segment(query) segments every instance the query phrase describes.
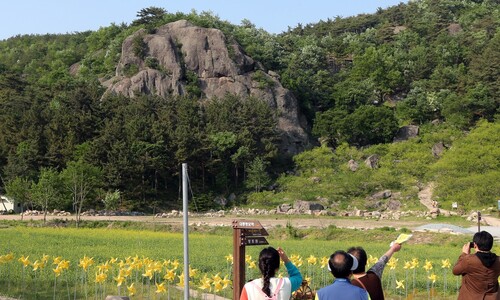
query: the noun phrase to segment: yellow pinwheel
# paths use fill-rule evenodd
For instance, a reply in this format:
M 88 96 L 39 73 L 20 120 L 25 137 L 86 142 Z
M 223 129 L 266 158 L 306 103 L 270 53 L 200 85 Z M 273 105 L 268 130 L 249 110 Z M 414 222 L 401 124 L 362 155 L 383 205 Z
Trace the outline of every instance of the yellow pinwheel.
M 435 275 L 434 273 L 432 274 L 429 276 L 428 275 L 428 279 L 429 279 L 433 282 L 431 283 L 435 283 L 437 279 L 437 275 Z
M 102 273 L 102 272 L 106 272 L 111 268 L 111 264 L 110 266 L 109 261 L 104 262 L 106 263 L 97 266 L 98 270 Z
M 307 261 L 310 266 L 311 265 L 316 265 L 317 263 L 317 258 L 315 256 L 311 255 L 307 258 Z
M 423 267 L 428 273 L 431 269 L 432 271 L 433 266 L 431 261 L 426 260 L 424 265 Z
M 231 263 L 232 265 L 233 261 L 233 257 L 230 253 L 229 255 L 225 256 L 226 261 Z
M 201 285 L 198 287 L 203 290 L 211 291 L 211 279 L 207 277 L 206 273 L 203 278 L 200 281 Z
M 121 276 L 116 276 L 118 277 L 114 277 L 114 279 L 117 283 L 117 286 L 121 286 L 124 281 L 125 281 L 125 277 Z
M 156 288 L 157 288 L 155 292 L 158 294 L 161 293 L 165 293 L 167 291 L 165 285 L 165 283 L 163 282 L 160 284 L 156 283 Z
M 413 258 L 411 262 L 411 265 L 410 269 L 414 269 L 418 267 L 419 266 L 419 262 L 417 258 Z
M 299 255 L 294 254 L 289 257 L 291 258 L 289 258 L 292 263 L 297 267 L 298 267 L 302 266 L 303 262 L 302 257 Z
M 148 268 L 145 272 L 146 273 L 142 274 L 143 277 L 147 277 L 151 280 L 153 276 L 153 270 Z
M 373 257 L 372 255 L 369 255 L 369 257 L 367 261 L 368 265 L 371 265 L 377 263 L 378 259 L 377 257 Z
M 119 269 L 120 268 L 124 268 L 127 264 L 125 261 L 121 260 L 118 262 Z
M 62 260 L 58 265 L 58 267 L 64 270 L 65 268 L 66 270 L 69 269 L 70 263 L 70 261 L 66 260 Z
M 321 264 L 320 268 L 322 268 L 322 269 L 328 266 L 328 261 L 330 260 L 326 257 L 322 257 L 321 260 L 320 264 Z
M 224 289 L 226 288 L 232 283 L 230 279 L 227 278 L 227 274 L 222 280 L 223 288 Z
M 173 268 L 173 269 L 177 269 L 178 268 L 180 264 L 178 260 L 177 259 L 173 261 L 172 260 L 171 264 Z
M 191 268 L 191 266 L 189 266 L 189 277 L 192 278 L 196 277 L 198 274 L 198 269 Z
M 127 286 L 128 295 L 130 296 L 134 296 L 136 293 L 137 292 L 135 286 L 134 288 L 134 283 L 133 283 L 129 286 Z
M 168 269 L 164 277 L 163 278 L 168 281 L 171 282 L 173 282 L 175 280 L 176 274 L 174 269 Z
M 50 257 L 49 255 L 43 254 L 41 260 L 45 265 L 48 261 Z
M 392 258 L 388 261 L 387 266 L 391 267 L 390 268 L 390 270 L 394 270 L 396 268 L 398 260 L 397 258 L 391 257 Z
M 163 265 L 162 263 L 158 262 L 154 262 L 152 265 L 153 271 L 157 273 L 160 272 L 161 272 Z
M 43 269 L 44 265 L 45 264 L 41 261 L 36 260 L 33 264 L 33 271 L 37 271 L 39 269 Z
M 170 259 L 166 260 L 167 259 L 164 259 L 162 265 L 163 263 L 163 266 L 167 268 L 169 267 L 171 263 Z
M 215 281 L 213 282 L 214 284 L 214 290 L 215 292 L 219 292 L 223 289 L 223 285 L 220 279 L 219 281 Z
M 6 255 L 1 255 L 0 258 L 0 264 L 9 262 L 9 261 L 13 259 L 14 257 L 13 253 L 10 253 Z
M 80 261 L 78 265 L 80 267 L 85 271 L 87 271 L 89 267 L 90 266 L 94 264 L 93 256 L 92 258 L 90 258 L 85 255 L 84 256 Z
M 451 266 L 450 260 L 449 259 L 446 259 L 441 261 L 442 263 L 442 268 L 450 268 Z
M 222 279 L 219 274 L 218 272 L 217 275 L 216 273 L 213 277 L 212 275 L 212 281 L 214 282 L 219 281 L 223 280 Z
M 26 266 L 30 265 L 31 262 L 29 260 L 29 256 L 25 257 L 23 256 L 25 255 L 22 256 L 17 260 L 23 264 L 23 267 L 28 267 Z
M 131 275 L 133 268 L 131 267 L 127 267 L 129 268 L 120 269 L 119 274 L 124 277 L 126 278 L 131 276 Z
M 61 262 L 62 258 L 59 256 L 54 258 L 53 259 L 53 264 L 56 265 L 57 265 Z
M 412 264 L 410 263 L 412 262 L 406 261 L 405 262 L 403 268 L 406 269 L 411 269 Z
M 102 272 L 98 273 L 96 273 L 95 283 L 100 283 L 104 282 L 107 278 L 107 274 Z
M 405 289 L 404 282 L 404 280 L 398 281 L 397 279 L 396 282 L 396 289 Z
M 4 262 L 8 262 L 14 259 L 14 255 L 12 252 L 4 256 Z
M 179 280 L 178 284 L 176 284 L 180 287 L 184 287 L 184 273 L 183 273 L 178 276 Z
M 58 266 L 54 269 L 53 268 L 53 272 L 54 272 L 56 277 L 59 277 L 61 274 L 63 270 L 63 269 Z
M 251 269 L 255 269 L 256 267 L 256 262 L 254 261 L 250 261 L 249 264 L 248 268 Z

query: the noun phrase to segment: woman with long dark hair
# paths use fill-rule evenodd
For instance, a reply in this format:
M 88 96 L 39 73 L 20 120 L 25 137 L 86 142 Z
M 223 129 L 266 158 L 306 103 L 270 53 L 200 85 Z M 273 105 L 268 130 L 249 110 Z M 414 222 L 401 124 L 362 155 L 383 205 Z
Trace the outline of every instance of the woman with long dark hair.
M 262 277 L 246 283 L 240 296 L 240 300 L 260 300 L 264 299 L 287 300 L 291 298 L 291 294 L 300 287 L 302 280 L 302 275 L 295 265 L 289 260 L 285 252 L 280 248 L 267 247 L 262 250 L 259 255 L 259 267 Z M 278 271 L 280 266 L 280 259 L 284 262 L 289 277 L 280 278 L 276 277 Z

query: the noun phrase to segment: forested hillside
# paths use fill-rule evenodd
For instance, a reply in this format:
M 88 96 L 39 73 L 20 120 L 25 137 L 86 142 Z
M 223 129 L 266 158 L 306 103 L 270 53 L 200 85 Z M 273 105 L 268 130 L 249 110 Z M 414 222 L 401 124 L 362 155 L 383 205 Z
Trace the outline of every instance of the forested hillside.
M 458 202 L 464 208 L 494 206 L 500 194 L 500 12 L 498 0 L 415 0 L 370 14 L 346 18 L 338 17 L 312 24 L 299 25 L 277 35 L 258 29 L 247 19 L 239 25 L 231 24 L 208 12 L 172 13 L 162 8 L 151 7 L 141 10 L 132 24 L 112 24 L 95 31 L 61 35 L 40 35 L 17 36 L 0 42 L 0 191 L 38 209 L 129 209 L 151 211 L 179 206 L 179 175 L 181 162 L 189 163 L 191 185 L 198 209 L 217 208 L 226 201 L 213 201 L 220 196 L 233 201 L 228 204 L 268 206 L 298 200 L 321 201 L 330 206 L 377 209 L 368 196 L 387 189 L 400 196 L 396 199 L 408 207 L 414 207 L 418 190 L 430 182 L 435 183 L 435 195 L 441 203 Z M 135 96 L 105 95 L 104 83 L 115 75 L 125 39 L 141 29 L 153 34 L 159 26 L 178 20 L 186 20 L 197 26 L 222 30 L 228 45 L 237 42 L 250 58 L 259 62 L 258 70 L 274 76 L 294 94 L 307 121 L 311 138 L 319 142 L 311 149 L 291 158 L 279 151 L 280 134 L 276 131 L 277 110 L 258 99 L 231 95 L 206 100 L 200 92 L 200 80 L 188 71 L 184 76 L 186 93 L 161 97 L 149 94 Z M 419 126 L 419 136 L 393 144 L 398 128 L 407 125 Z M 264 75 L 252 78 L 263 90 L 271 85 Z M 379 160 L 374 168 L 366 167 L 362 162 L 374 154 Z M 148 67 L 163 71 L 157 60 L 148 59 Z M 134 43 L 137 56 L 141 56 L 142 41 L 138 39 Z M 355 171 L 347 166 L 350 160 L 360 165 Z M 435 145 L 441 145 L 441 151 L 432 153 Z M 137 71 L 132 67 L 128 70 L 130 77 Z

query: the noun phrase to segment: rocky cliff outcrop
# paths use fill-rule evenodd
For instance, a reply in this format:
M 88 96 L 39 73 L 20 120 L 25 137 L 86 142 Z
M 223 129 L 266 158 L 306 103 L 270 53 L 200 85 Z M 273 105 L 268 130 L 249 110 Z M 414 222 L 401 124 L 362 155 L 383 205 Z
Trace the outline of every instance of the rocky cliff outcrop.
M 107 93 L 115 93 L 133 97 L 138 93 L 155 94 L 163 97 L 171 95 L 182 95 L 194 87 L 201 99 L 222 98 L 228 93 L 235 94 L 242 97 L 254 97 L 266 102 L 278 111 L 278 128 L 282 135 L 281 150 L 289 154 L 295 154 L 303 150 L 309 143 L 305 120 L 299 112 L 297 100 L 290 91 L 282 87 L 276 76 L 272 76 L 263 70 L 256 61 L 246 55 L 237 43 L 228 43 L 226 38 L 220 30 L 194 26 L 185 20 L 181 20 L 159 27 L 153 34 L 141 29 L 124 40 L 122 47 L 122 55 L 116 70 L 116 76 L 104 83 L 108 88 Z

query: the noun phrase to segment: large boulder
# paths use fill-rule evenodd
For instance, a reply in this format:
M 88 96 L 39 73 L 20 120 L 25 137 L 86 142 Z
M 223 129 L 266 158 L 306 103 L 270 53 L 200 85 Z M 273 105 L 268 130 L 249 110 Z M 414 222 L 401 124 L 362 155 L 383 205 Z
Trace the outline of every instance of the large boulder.
M 297 211 L 301 212 L 312 211 L 316 211 L 323 210 L 325 209 L 323 205 L 319 203 L 310 202 L 308 201 L 303 201 L 299 200 L 294 203 L 293 208 Z
M 419 127 L 415 125 L 410 125 L 406 126 L 400 127 L 394 138 L 394 142 L 404 141 L 414 137 L 418 136 L 419 132 Z
M 442 143 L 444 142 L 439 142 L 435 144 L 434 144 L 432 148 L 432 153 L 434 157 L 439 158 L 446 148 L 446 146 Z
M 357 171 L 358 167 L 359 169 L 359 164 L 354 160 L 352 159 L 348 161 L 348 168 L 353 172 Z
M 367 167 L 371 169 L 374 169 L 378 167 L 378 163 L 380 158 L 377 154 L 372 154 L 374 155 L 370 155 L 364 162 Z
M 251 97 L 264 101 L 278 112 L 278 129 L 281 134 L 281 149 L 284 153 L 295 155 L 309 146 L 309 138 L 306 132 L 307 124 L 304 116 L 299 113 L 298 101 L 291 92 L 283 87 L 274 72 L 270 72 L 271 76 L 255 61 L 244 53 L 240 46 L 234 42 L 229 42 L 221 30 L 194 26 L 184 19 L 159 27 L 153 34 L 141 29 L 125 39 L 122 45 L 122 55 L 116 69 L 116 75 L 103 84 L 108 87 L 106 94 L 113 93 L 133 97 L 138 93 L 153 94 L 164 97 L 171 95 L 185 95 L 188 87 L 188 73 L 198 76 L 196 84 L 201 92 L 201 99 L 222 98 L 227 94 L 234 94 L 244 98 Z

